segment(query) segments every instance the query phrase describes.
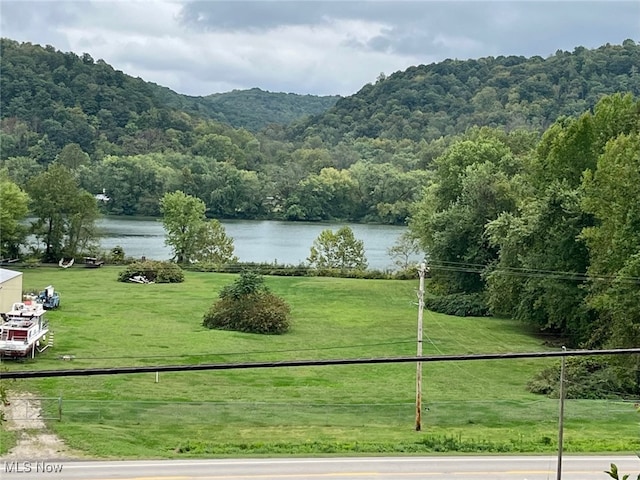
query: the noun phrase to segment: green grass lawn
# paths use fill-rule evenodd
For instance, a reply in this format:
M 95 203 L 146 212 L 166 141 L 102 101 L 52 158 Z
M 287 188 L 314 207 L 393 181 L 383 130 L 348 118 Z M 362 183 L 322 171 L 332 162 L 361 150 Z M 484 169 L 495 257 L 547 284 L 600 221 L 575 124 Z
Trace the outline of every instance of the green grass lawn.
M 527 393 L 525 385 L 535 372 L 557 359 L 424 363 L 422 432 L 415 432 L 415 363 L 184 372 L 151 374 L 19 380 L 8 388 L 27 390 L 43 397 L 63 397 L 62 420 L 47 423 L 72 447 L 97 457 L 173 457 L 205 455 L 413 452 L 447 451 L 514 452 L 552 452 L 557 446 L 558 401 Z M 408 356 L 416 353 L 417 281 L 396 281 L 319 278 L 267 277 L 266 284 L 292 306 L 292 330 L 283 336 L 266 336 L 209 330 L 201 326 L 202 318 L 222 287 L 234 281 L 235 275 L 187 272 L 185 283 L 140 285 L 116 282 L 119 268 L 79 269 L 36 268 L 24 270 L 24 289 L 38 291 L 52 283 L 61 294 L 61 308 L 49 313 L 56 345 L 31 361 L 3 363 L 6 369 L 19 370 L 236 362 L 275 360 Z M 453 317 L 424 312 L 424 355 L 543 350 L 543 340 L 528 333 L 520 323 L 505 319 Z M 567 402 L 565 440 L 566 451 L 630 451 L 640 449 L 638 418 L 631 403 L 575 400 Z M 2 450 L 9 447 L 13 438 L 3 431 Z M 44 402 L 44 411 L 56 409 L 57 402 Z M 74 355 L 74 361 L 60 360 L 62 355 Z

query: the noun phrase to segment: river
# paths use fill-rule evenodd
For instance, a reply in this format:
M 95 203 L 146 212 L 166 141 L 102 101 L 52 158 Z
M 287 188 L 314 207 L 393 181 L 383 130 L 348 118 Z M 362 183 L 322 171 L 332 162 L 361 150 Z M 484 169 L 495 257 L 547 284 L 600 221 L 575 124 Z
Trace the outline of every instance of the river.
M 313 242 L 323 230 L 329 228 L 335 231 L 345 224 L 312 223 L 302 222 L 225 220 L 221 222 L 229 236 L 234 240 L 235 254 L 243 262 L 276 262 L 280 264 L 295 265 L 306 262 Z M 138 258 L 144 256 L 149 259 L 166 260 L 171 257 L 171 249 L 164 244 L 165 233 L 161 220 L 124 217 L 105 217 L 96 222 L 102 234 L 100 249 L 109 250 L 118 245 L 123 248 L 126 256 Z M 365 254 L 370 269 L 393 269 L 393 262 L 387 251 L 407 228 L 399 226 L 360 224 L 348 224 L 352 229 L 356 238 L 364 242 Z

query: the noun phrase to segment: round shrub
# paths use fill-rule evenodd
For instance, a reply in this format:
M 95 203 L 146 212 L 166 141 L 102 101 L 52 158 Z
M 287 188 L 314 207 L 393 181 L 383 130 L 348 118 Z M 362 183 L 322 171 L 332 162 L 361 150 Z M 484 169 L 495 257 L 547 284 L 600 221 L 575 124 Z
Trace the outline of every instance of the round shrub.
M 231 330 L 249 333 L 270 334 L 281 334 L 287 332 L 290 326 L 290 307 L 282 298 L 275 295 L 265 286 L 262 276 L 252 271 L 244 271 L 233 284 L 225 286 L 220 293 L 219 298 L 204 316 L 203 325 L 209 328 L 225 330 Z
M 287 332 L 290 326 L 289 318 L 290 308 L 283 299 L 271 293 L 265 292 L 256 294 L 247 295 L 239 299 L 231 297 L 219 299 L 204 316 L 203 326 L 214 329 L 238 331 L 248 333 L 271 334 L 282 334 Z

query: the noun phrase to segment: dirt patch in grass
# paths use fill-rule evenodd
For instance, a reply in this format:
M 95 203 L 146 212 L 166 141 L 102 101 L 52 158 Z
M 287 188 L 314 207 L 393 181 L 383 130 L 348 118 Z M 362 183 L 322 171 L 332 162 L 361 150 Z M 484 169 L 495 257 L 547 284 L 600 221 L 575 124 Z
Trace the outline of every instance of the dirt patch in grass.
M 0 458 L 1 460 L 18 459 L 27 461 L 80 458 L 81 455 L 69 449 L 59 437 L 47 430 L 45 422 L 42 418 L 40 400 L 31 394 L 24 392 L 19 393 L 8 393 L 9 404 L 4 407 L 6 422 L 2 429 L 14 432 L 17 438 L 17 443 L 8 453 Z

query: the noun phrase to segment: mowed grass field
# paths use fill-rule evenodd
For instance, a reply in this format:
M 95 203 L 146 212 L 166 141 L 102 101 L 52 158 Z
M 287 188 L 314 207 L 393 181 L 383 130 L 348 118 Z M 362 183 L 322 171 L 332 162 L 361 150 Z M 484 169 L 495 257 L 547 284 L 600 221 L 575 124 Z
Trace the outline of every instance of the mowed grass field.
M 62 398 L 62 420 L 48 420 L 48 427 L 74 448 L 96 458 L 138 458 L 278 454 L 424 453 L 438 451 L 492 452 L 550 452 L 557 448 L 558 400 L 527 393 L 526 385 L 536 372 L 559 359 L 511 360 L 425 363 L 423 367 L 423 400 L 422 431 L 415 431 L 415 389 L 416 367 L 415 363 L 229 370 L 144 374 L 49 378 L 6 382 L 10 391 L 24 390 L 41 397 Z M 410 356 L 416 354 L 417 282 L 326 278 L 265 277 L 266 285 L 292 305 L 292 329 L 283 336 L 265 336 L 204 329 L 201 319 L 223 286 L 235 281 L 236 275 L 186 272 L 184 284 L 140 284 L 117 282 L 119 267 L 57 269 L 44 267 L 24 270 L 23 289 L 38 292 L 51 283 L 61 294 L 61 308 L 48 313 L 56 344 L 33 360 L 3 362 L 3 369 L 21 370 L 347 358 Z M 508 319 L 451 317 L 426 311 L 424 315 L 424 355 L 545 350 L 543 339 L 531 334 L 523 325 Z M 640 419 L 631 402 L 569 400 L 565 407 L 564 449 L 573 452 L 631 451 L 640 449 Z M 42 400 L 45 416 L 55 416 L 57 400 Z M 0 450 L 7 451 L 15 438 L 3 429 Z M 61 359 L 65 355 L 74 356 L 72 362 Z

